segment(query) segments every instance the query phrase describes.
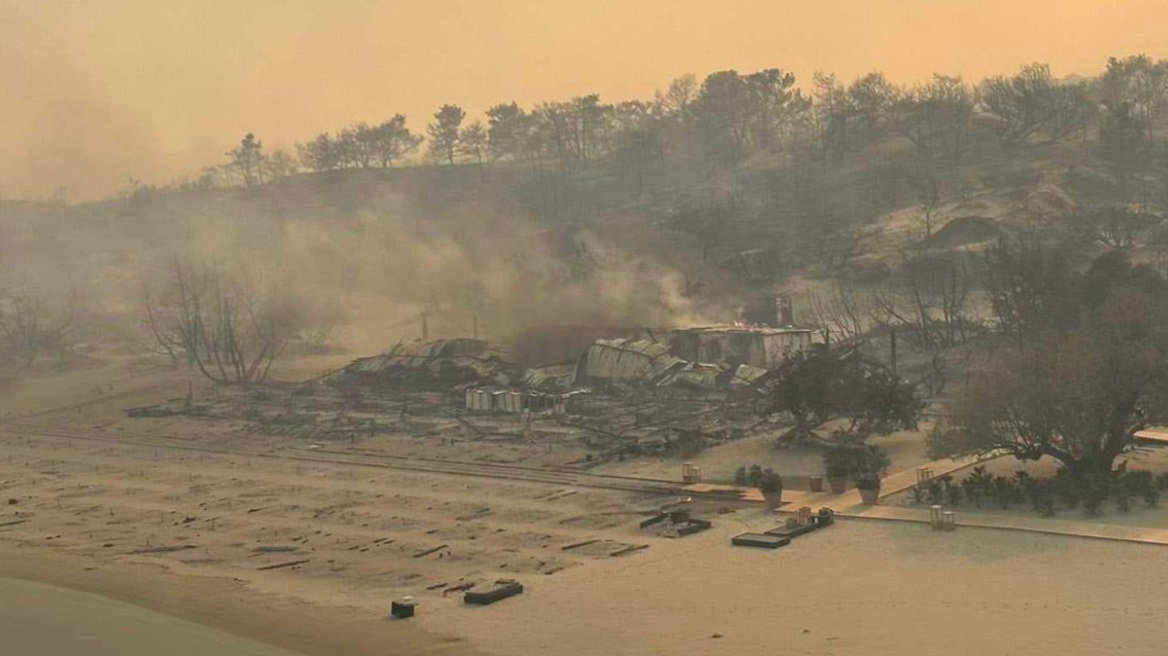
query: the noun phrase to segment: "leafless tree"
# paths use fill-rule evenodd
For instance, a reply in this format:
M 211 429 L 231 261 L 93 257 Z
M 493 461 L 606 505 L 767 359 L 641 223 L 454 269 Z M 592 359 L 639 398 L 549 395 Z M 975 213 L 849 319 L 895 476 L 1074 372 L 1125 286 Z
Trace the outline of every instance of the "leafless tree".
M 1153 213 L 1141 211 L 1126 205 L 1107 205 L 1096 207 L 1088 207 L 1077 210 L 1071 217 L 1071 224 L 1081 237 L 1111 248 L 1130 249 L 1152 229 L 1162 222 L 1162 217 Z
M 1053 78 L 1048 65 L 1036 63 L 1024 66 L 1017 74 L 1009 78 L 999 76 L 985 80 L 981 86 L 981 101 L 989 116 L 995 120 L 996 130 L 1003 144 L 1016 145 L 1034 141 L 1042 143 L 1054 143 L 1090 125 L 1093 109 L 1083 84 L 1061 82 Z
M 970 123 L 975 104 L 975 94 L 960 77 L 935 75 L 929 83 L 913 88 L 900 95 L 893 110 L 895 129 L 912 143 L 919 160 L 931 160 L 947 155 L 954 159 L 960 158 L 965 150 Z
M 143 307 L 147 326 L 153 339 L 155 351 L 186 362 L 211 380 L 220 383 L 252 383 L 266 381 L 273 363 L 283 352 L 288 342 L 302 326 L 302 320 L 277 290 L 271 290 L 259 295 L 251 286 L 215 267 L 174 262 L 161 289 L 145 291 Z
M 891 279 L 886 288 L 872 293 L 873 321 L 891 328 L 900 328 L 908 340 L 918 347 L 934 351 L 964 343 L 972 336 L 976 323 L 971 307 L 972 283 L 967 267 L 955 254 L 906 258 L 898 274 Z
M 931 171 L 922 170 L 917 181 L 918 200 L 921 206 L 923 223 L 925 228 L 925 240 L 932 237 L 936 211 L 942 200 L 940 186 L 936 177 Z
M 79 293 L 71 289 L 61 307 L 52 307 L 43 294 L 22 290 L 0 296 L 0 368 L 10 371 L 28 369 L 40 356 L 49 355 L 57 358 L 58 365 L 64 365 L 75 344 L 76 335 L 84 322 Z
M 825 340 L 837 344 L 853 344 L 859 341 L 869 328 L 867 297 L 851 286 L 838 282 L 825 292 L 812 291 L 807 302 L 807 318 Z

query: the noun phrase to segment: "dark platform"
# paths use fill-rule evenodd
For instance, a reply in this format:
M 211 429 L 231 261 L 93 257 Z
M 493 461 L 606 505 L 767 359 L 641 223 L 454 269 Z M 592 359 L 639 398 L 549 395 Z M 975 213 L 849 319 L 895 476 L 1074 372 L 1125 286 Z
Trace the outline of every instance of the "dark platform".
M 488 605 L 509 597 L 522 593 L 524 589 L 522 585 L 515 581 L 510 579 L 501 579 L 496 581 L 492 587 L 478 591 L 467 591 L 464 596 L 464 601 L 467 604 L 482 605 Z
M 790 538 L 754 533 L 745 533 L 732 537 L 732 544 L 738 546 L 743 546 L 773 549 L 781 547 L 789 544 Z
M 802 526 L 786 527 L 786 526 L 766 531 L 764 535 L 782 537 L 792 539 L 813 531 L 817 528 L 813 525 L 800 525 Z

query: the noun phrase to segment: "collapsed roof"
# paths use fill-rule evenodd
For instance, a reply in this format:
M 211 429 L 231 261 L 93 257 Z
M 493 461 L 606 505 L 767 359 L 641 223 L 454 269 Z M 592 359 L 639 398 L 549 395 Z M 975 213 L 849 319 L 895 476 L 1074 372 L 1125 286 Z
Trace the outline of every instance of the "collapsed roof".
M 600 339 L 589 345 L 572 370 L 561 364 L 555 369 L 547 367 L 530 370 L 527 376 L 527 382 L 563 386 L 570 371 L 572 378 L 568 385 L 589 385 L 687 389 L 702 392 L 713 392 L 752 386 L 760 382 L 768 374 L 767 370 L 753 366 L 690 362 L 673 354 L 669 346 L 659 342 L 644 340 L 618 339 L 608 340 Z
M 488 381 L 501 385 L 507 385 L 517 378 L 513 365 L 505 361 L 486 341 L 466 338 L 445 340 L 401 342 L 380 355 L 356 360 L 340 372 L 338 382 L 388 383 L 403 382 L 418 384 L 432 383 L 453 385 Z
M 523 372 L 506 360 L 484 340 L 462 339 L 402 342 L 380 355 L 356 360 L 332 378 L 333 382 L 370 385 L 401 384 L 449 387 L 473 385 L 508 387 L 520 386 L 540 392 L 566 392 L 574 388 L 589 387 L 659 389 L 664 388 L 710 393 L 754 387 L 762 381 L 769 371 L 748 364 L 692 362 L 675 355 L 668 344 L 655 341 L 622 338 L 594 340 L 575 361 L 531 368 Z
M 667 345 L 645 340 L 615 339 L 609 340 L 599 339 L 588 347 L 577 363 L 576 382 L 586 384 L 590 382 L 641 382 L 656 381 L 685 366 L 687 361 L 673 355 Z

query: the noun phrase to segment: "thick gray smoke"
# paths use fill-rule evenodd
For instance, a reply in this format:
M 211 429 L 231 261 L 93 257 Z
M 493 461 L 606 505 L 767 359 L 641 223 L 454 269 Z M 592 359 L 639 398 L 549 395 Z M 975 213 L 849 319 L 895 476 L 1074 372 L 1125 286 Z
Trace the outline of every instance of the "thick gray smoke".
M 423 313 L 431 338 L 476 334 L 500 341 L 540 326 L 589 325 L 669 326 L 711 322 L 732 316 L 733 304 L 718 305 L 691 293 L 697 273 L 667 262 L 668 254 L 645 255 L 641 245 L 629 249 L 599 229 L 544 223 L 509 212 L 485 211 L 477 200 L 423 205 L 396 191 L 346 209 L 335 195 L 306 192 L 304 181 L 288 180 L 281 187 L 248 192 L 232 190 L 140 195 L 126 200 L 76 208 L 8 206 L 0 224 L 0 266 L 9 285 L 36 290 L 57 299 L 70 292 L 81 296 L 100 317 L 104 335 L 132 333 L 144 290 L 161 286 L 174 262 L 208 263 L 268 287 L 276 285 L 322 324 L 335 324 L 337 341 L 356 352 L 375 352 L 399 340 L 421 337 Z

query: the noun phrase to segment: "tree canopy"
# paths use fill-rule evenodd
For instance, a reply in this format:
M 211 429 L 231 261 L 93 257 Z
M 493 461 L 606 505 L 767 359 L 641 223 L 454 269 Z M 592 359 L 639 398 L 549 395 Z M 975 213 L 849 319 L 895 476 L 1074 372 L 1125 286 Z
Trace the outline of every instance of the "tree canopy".
M 935 457 L 1004 452 L 1027 461 L 1047 456 L 1057 459 L 1073 473 L 1108 472 L 1117 456 L 1132 447 L 1136 432 L 1168 419 L 1168 280 L 1150 267 L 1131 264 L 1119 250 L 1098 258 L 1085 274 L 1054 273 L 1051 267 L 1029 269 L 1031 275 L 1015 277 L 1017 302 L 997 305 L 995 309 L 1013 317 L 1003 322 L 1021 338 L 1002 350 L 986 369 L 973 374 L 971 383 L 958 393 L 950 417 L 929 435 L 929 446 Z M 1059 312 L 1041 312 L 1042 300 L 1053 301 Z M 1059 280 L 1064 292 L 1052 297 L 1052 281 Z
M 829 425 L 834 441 L 861 440 L 875 434 L 885 435 L 898 430 L 916 428 L 924 405 L 916 396 L 914 386 L 898 377 L 885 367 L 865 360 L 854 351 L 822 347 L 794 353 L 776 369 L 769 390 L 770 396 L 769 413 L 788 413 L 795 423 L 783 439 L 826 441 L 817 433 Z

